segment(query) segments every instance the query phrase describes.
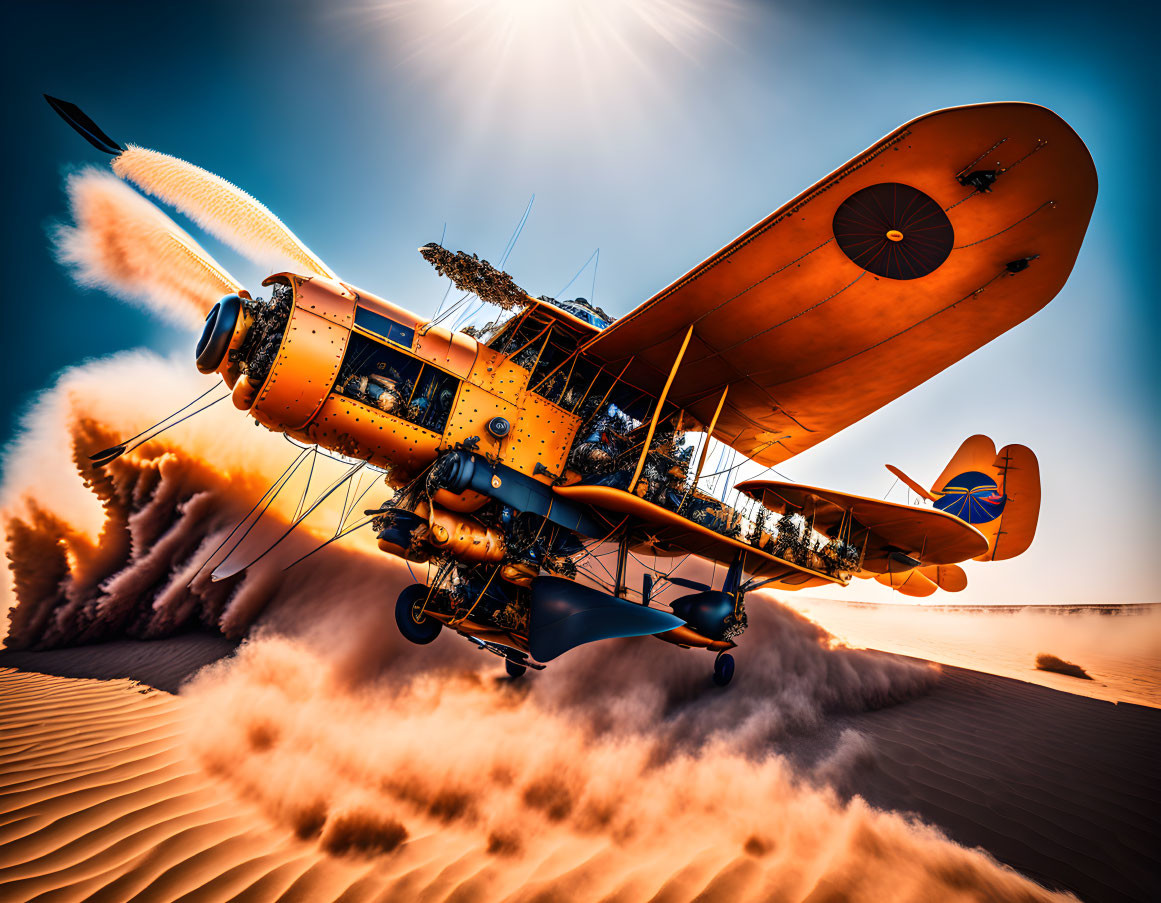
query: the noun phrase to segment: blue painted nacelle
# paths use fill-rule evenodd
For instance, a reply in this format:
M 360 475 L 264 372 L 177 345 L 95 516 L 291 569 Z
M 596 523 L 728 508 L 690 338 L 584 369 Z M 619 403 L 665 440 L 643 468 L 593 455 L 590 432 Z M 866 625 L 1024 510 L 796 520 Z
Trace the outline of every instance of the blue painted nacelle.
M 728 625 L 727 621 L 733 617 L 735 609 L 735 601 L 733 595 L 720 590 L 708 590 L 683 596 L 673 601 L 671 606 L 674 613 L 700 634 L 711 639 L 723 639 Z

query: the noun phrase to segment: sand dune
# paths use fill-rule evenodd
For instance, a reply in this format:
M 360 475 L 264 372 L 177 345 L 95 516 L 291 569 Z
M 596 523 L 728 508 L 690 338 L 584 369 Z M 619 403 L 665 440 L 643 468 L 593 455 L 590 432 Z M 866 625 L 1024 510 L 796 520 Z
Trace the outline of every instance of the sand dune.
M 213 682 L 187 699 L 124 680 L 72 679 L 4 669 L 0 679 L 0 900 L 419 900 L 765 900 L 1043 900 L 1055 896 L 995 862 L 894 815 L 836 799 L 829 786 L 888 810 L 914 811 L 965 846 L 980 846 L 1044 885 L 1072 891 L 1086 901 L 1155 899 L 1159 863 L 1151 841 L 1158 835 L 1161 788 L 1152 760 L 1161 738 L 1161 718 L 1156 710 L 1114 705 L 973 672 L 948 669 L 935 689 L 908 702 L 869 712 L 832 716 L 816 729 L 796 729 L 779 741 L 776 759 L 753 762 L 719 749 L 682 764 L 675 774 L 704 781 L 724 768 L 733 776 L 712 791 L 726 796 L 720 816 L 687 822 L 671 811 L 677 834 L 649 821 L 657 836 L 641 847 L 631 833 L 579 829 L 571 815 L 545 818 L 539 801 L 487 838 L 476 825 L 387 800 L 382 808 L 330 819 L 320 835 L 276 816 L 267 797 L 247 794 L 231 775 L 209 775 L 199 751 L 208 703 L 220 703 Z M 293 680 L 255 701 L 261 708 L 285 691 L 298 700 L 304 722 L 318 719 L 310 688 Z M 468 689 L 448 690 L 456 707 L 474 693 L 477 706 L 462 711 L 469 732 L 481 729 L 479 701 L 494 690 L 469 681 Z M 271 664 L 248 648 L 241 662 L 219 669 L 219 681 Z M 384 846 L 384 825 L 400 815 L 406 836 Z M 422 724 L 403 702 L 390 715 L 414 730 Z M 338 794 L 349 775 L 339 769 L 319 791 Z M 706 807 L 707 797 L 685 790 L 684 808 Z M 244 708 L 216 714 L 223 723 L 251 717 Z M 586 740 L 588 755 L 599 761 L 611 750 Z M 632 749 L 621 749 L 623 768 L 636 775 Z M 398 768 L 390 748 L 369 759 Z M 301 742 L 312 728 L 284 722 Z M 792 779 L 782 768 L 791 761 L 805 779 Z M 635 782 L 657 783 L 656 765 Z M 121 643 L 121 661 L 131 659 L 132 645 Z M 335 726 L 347 727 L 345 712 L 335 711 Z M 766 809 L 743 796 L 766 797 Z M 633 805 L 656 806 L 647 794 Z M 383 741 L 369 728 L 367 743 Z
M 1154 762 L 1161 745 L 1161 712 L 1154 708 L 1105 702 L 979 672 L 945 666 L 939 685 L 926 695 L 902 706 L 859 715 L 833 717 L 817 742 L 851 729 L 866 737 L 871 751 L 835 781 L 846 794 L 857 793 L 877 807 L 914 812 L 964 845 L 982 847 L 1007 864 L 1042 883 L 1071 890 L 1084 900 L 1156 900 L 1161 892 L 1161 859 L 1156 842 L 1161 835 L 1161 778 Z M 812 755 L 808 738 L 795 758 L 808 764 Z
M 232 654 L 238 646 L 236 642 L 212 634 L 187 634 L 177 637 L 148 642 L 121 640 L 87 646 L 40 651 L 0 650 L 0 667 L 38 672 L 63 677 L 108 679 L 125 678 L 171 693 L 176 693 L 181 685 L 205 666 Z

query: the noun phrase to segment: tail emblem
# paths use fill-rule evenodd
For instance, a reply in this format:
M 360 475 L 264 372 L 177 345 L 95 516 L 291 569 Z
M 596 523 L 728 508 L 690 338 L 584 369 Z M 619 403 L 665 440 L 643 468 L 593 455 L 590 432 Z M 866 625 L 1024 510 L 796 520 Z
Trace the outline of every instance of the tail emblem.
M 970 524 L 986 524 L 996 519 L 1002 514 L 1007 498 L 999 490 L 995 480 L 985 474 L 975 471 L 970 471 L 952 478 L 942 490 L 942 497 L 935 501 L 934 507 L 956 516 Z

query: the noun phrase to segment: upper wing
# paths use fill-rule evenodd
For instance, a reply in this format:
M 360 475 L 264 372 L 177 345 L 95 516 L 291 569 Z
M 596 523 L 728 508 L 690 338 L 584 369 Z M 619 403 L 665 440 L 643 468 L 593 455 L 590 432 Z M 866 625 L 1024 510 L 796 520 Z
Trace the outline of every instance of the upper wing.
M 730 387 L 717 427 L 718 438 L 764 464 L 777 464 L 825 439 L 911 389 L 1035 313 L 1060 291 L 1076 259 L 1096 199 L 1096 172 L 1085 145 L 1064 121 L 1044 107 L 1020 103 L 998 103 L 942 110 L 912 121 L 822 180 L 588 342 L 584 351 L 616 373 L 631 359 L 623 379 L 641 389 L 659 395 L 689 328 L 694 330 L 667 399 L 702 422 L 710 421 L 724 387 Z

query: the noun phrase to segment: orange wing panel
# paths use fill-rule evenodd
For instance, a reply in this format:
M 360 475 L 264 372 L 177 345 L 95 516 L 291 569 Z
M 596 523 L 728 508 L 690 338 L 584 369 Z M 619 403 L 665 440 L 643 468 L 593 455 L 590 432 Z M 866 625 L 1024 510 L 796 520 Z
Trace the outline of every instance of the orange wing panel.
M 693 335 L 668 399 L 708 423 L 723 386 L 731 387 L 716 430 L 721 439 L 760 463 L 776 464 L 827 438 L 913 388 L 1035 313 L 1058 293 L 1074 265 L 1096 199 L 1096 170 L 1082 141 L 1062 119 L 1043 107 L 1021 103 L 996 103 L 937 111 L 908 123 L 780 209 L 588 342 L 584 351 L 615 373 L 631 358 L 624 380 L 656 395 L 664 383 L 688 327 L 694 325 Z M 913 202 L 947 223 L 928 266 L 893 271 L 855 253 L 859 216 L 868 216 L 867 231 L 887 257 L 908 246 L 908 254 L 924 251 L 928 224 L 915 219 Z M 993 184 L 977 189 L 958 180 L 974 172 L 999 172 Z M 895 218 L 906 233 L 896 246 L 888 241 Z M 872 208 L 852 196 L 870 189 Z
M 736 488 L 748 496 L 756 499 L 772 510 L 803 514 L 819 532 L 825 532 L 841 524 L 845 517 L 850 516 L 860 525 L 870 531 L 863 565 L 864 569 L 881 572 L 887 568 L 887 553 L 898 549 L 930 565 L 954 564 L 987 553 L 987 539 L 975 528 L 955 516 L 935 509 L 893 503 L 794 483 L 754 480 L 738 484 Z M 856 529 L 854 541 L 859 542 Z
M 626 516 L 645 523 L 652 532 L 651 538 L 660 545 L 672 547 L 725 564 L 731 563 L 739 550 L 746 553 L 745 570 L 757 576 L 779 578 L 779 584 L 795 589 L 832 583 L 843 585 L 846 581 L 772 556 L 742 541 L 725 536 L 632 494 L 610 487 L 574 484 L 570 486 L 556 486 L 553 491 L 565 498 L 593 506 L 609 525 L 610 531 Z

